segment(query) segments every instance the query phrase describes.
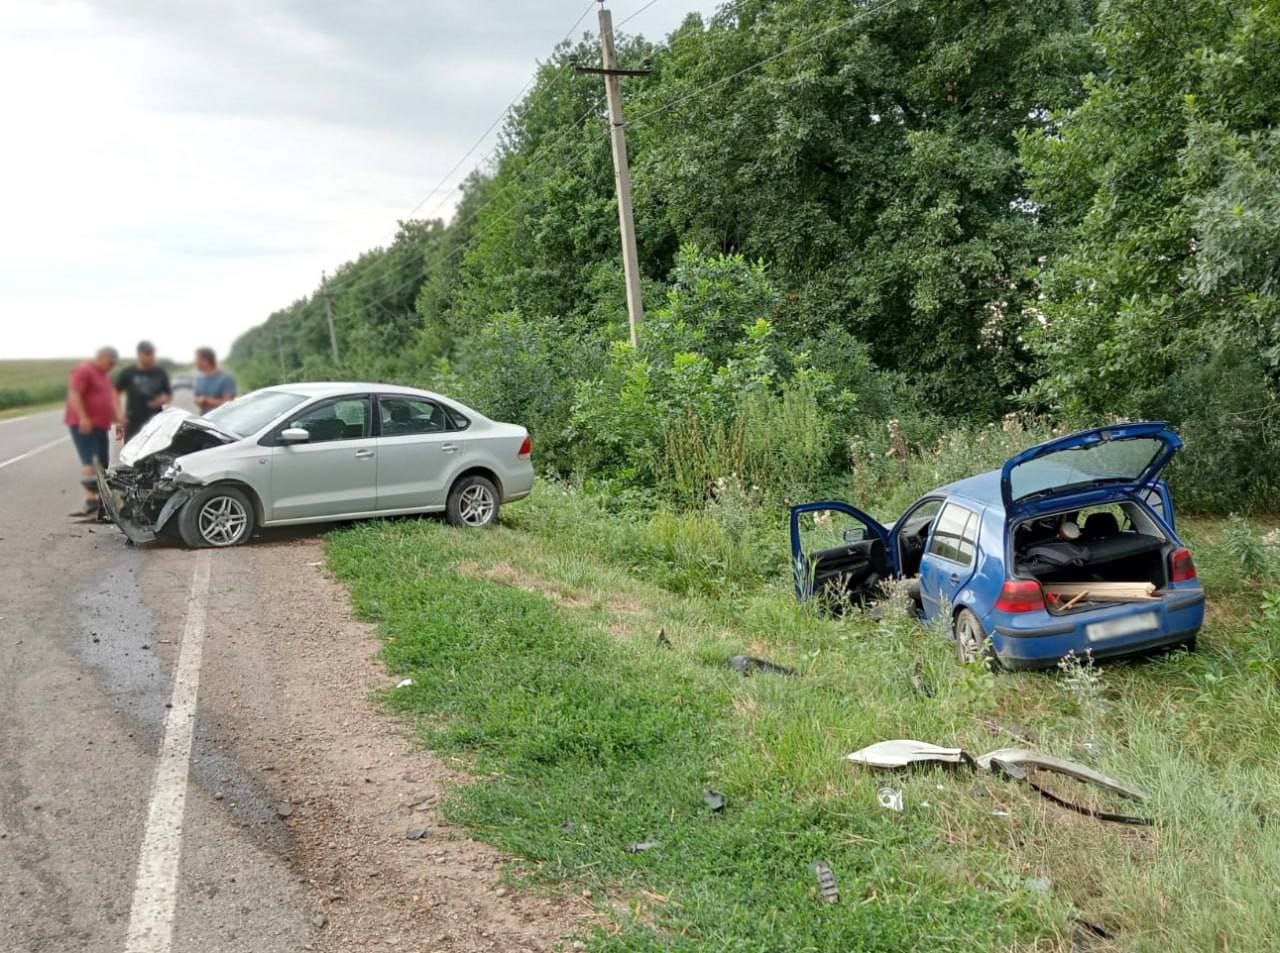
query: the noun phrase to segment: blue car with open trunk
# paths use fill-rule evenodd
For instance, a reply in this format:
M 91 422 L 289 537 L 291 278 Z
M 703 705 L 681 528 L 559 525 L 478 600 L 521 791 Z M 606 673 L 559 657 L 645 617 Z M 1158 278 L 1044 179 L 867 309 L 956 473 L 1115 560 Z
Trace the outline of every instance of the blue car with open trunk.
M 890 580 L 902 580 L 924 621 L 948 628 L 964 661 L 982 657 L 1008 668 L 1047 667 L 1072 652 L 1101 659 L 1180 645 L 1192 650 L 1204 616 L 1205 596 L 1190 552 L 1177 537 L 1172 497 L 1160 474 L 1183 443 L 1164 422 L 1137 422 L 1092 429 L 1036 445 L 1012 457 L 1000 468 L 940 487 L 915 502 L 892 524 L 884 525 L 856 507 L 836 501 L 809 502 L 791 508 L 791 542 L 798 598 L 840 607 L 876 600 Z

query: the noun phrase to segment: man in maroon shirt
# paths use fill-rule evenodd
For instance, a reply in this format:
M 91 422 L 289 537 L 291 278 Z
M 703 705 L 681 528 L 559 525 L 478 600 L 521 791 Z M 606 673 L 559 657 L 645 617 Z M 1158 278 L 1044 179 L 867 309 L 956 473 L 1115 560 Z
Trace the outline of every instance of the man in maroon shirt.
M 109 374 L 118 359 L 117 351 L 109 346 L 99 349 L 94 358 L 79 365 L 70 373 L 65 418 L 81 464 L 81 482 L 85 498 L 82 514 L 89 515 L 98 513 L 100 504 L 97 488 L 95 465 L 109 466 L 109 435 L 112 425 L 122 425 L 115 390 Z

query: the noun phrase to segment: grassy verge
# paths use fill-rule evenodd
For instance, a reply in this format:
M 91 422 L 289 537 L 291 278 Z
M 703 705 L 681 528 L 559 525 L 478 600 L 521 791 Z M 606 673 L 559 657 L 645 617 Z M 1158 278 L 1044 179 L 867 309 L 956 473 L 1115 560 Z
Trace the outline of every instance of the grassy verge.
M 1280 822 L 1280 775 L 1273 728 L 1280 710 L 1280 605 L 1259 609 L 1267 549 L 1253 539 L 1259 562 L 1244 567 L 1238 529 L 1205 522 L 1188 527 L 1216 604 L 1197 654 L 1053 675 L 996 675 L 957 665 L 946 642 L 894 611 L 878 625 L 858 614 L 831 621 L 795 605 L 790 595 L 783 532 L 739 511 L 633 519 L 604 512 L 581 495 L 543 487 L 493 532 L 461 533 L 430 521 L 367 524 L 332 536 L 329 561 L 350 586 L 358 612 L 381 623 L 388 668 L 415 677 L 413 686 L 390 692 L 388 703 L 414 718 L 427 745 L 465 757 L 477 779 L 453 793 L 450 815 L 521 860 L 511 874 L 539 883 L 589 888 L 611 923 L 590 939 L 596 950 L 1072 950 L 1075 916 L 1105 925 L 1116 939 L 1088 941 L 1098 950 L 1270 950 L 1280 934 Z M 878 739 L 912 737 L 980 752 L 1012 743 L 1016 735 L 1049 752 L 1084 760 L 1153 791 L 1153 828 L 1110 826 L 1052 807 L 1024 788 L 964 771 L 933 769 L 878 777 L 847 765 L 842 755 Z M 724 661 L 742 651 L 795 667 L 796 677 L 737 676 Z M 821 904 L 809 865 L 820 858 L 833 866 L 841 888 L 839 903 Z M 903 790 L 903 814 L 878 807 L 876 787 L 888 783 Z M 711 813 L 702 799 L 708 787 L 728 797 L 724 814 Z M 913 688 L 913 673 L 933 687 L 932 697 Z

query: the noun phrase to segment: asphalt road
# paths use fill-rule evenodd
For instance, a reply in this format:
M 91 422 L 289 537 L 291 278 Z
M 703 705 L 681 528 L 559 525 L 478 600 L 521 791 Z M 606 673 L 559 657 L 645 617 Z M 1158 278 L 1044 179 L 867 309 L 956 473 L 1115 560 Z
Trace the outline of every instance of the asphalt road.
M 318 931 L 306 885 L 292 857 L 291 834 L 264 788 L 221 741 L 219 719 L 207 713 L 200 697 L 217 673 L 201 674 L 202 661 L 233 636 L 230 619 L 252 618 L 254 591 L 231 582 L 247 565 L 232 553 L 127 547 L 115 527 L 73 521 L 67 514 L 79 504 L 78 464 L 58 411 L 0 422 L 0 914 L 0 952 L 89 951 L 96 953 L 270 953 L 308 949 Z

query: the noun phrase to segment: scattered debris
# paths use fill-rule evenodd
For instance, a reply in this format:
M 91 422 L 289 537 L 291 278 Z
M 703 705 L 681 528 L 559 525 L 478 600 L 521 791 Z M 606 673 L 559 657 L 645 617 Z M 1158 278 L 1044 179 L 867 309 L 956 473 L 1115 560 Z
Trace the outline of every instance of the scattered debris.
M 1023 879 L 1023 884 L 1027 889 L 1040 894 L 1048 895 L 1052 889 L 1052 882 L 1049 878 L 1043 877 Z
M 877 791 L 877 798 L 879 805 L 883 808 L 899 812 L 904 811 L 903 798 L 901 789 L 893 788 L 886 786 L 881 786 Z
M 291 816 L 293 812 L 293 806 L 288 802 L 284 802 L 276 807 L 276 815 L 281 819 L 285 819 Z
M 674 646 L 665 632 L 665 628 L 660 628 L 656 640 L 658 648 L 670 649 Z
M 311 919 L 312 926 L 316 929 L 322 929 L 328 924 L 328 919 L 326 915 L 322 913 L 316 913 Z
M 1135 801 L 1145 801 L 1149 796 L 1140 789 L 1124 783 L 1083 765 L 1052 756 L 1021 748 L 1006 748 L 990 752 L 976 759 L 978 766 L 990 771 L 994 762 L 998 761 L 1007 766 L 1014 765 L 1024 768 L 1030 767 L 1059 773 L 1083 782 L 1093 784 Z
M 430 832 L 430 828 L 426 827 L 416 827 L 408 830 L 405 835 L 406 839 L 412 841 L 417 841 L 422 839 Z
M 703 800 L 710 809 L 712 813 L 720 814 L 724 812 L 726 805 L 726 797 L 721 793 L 711 789 L 704 790 Z
M 829 864 L 824 861 L 818 860 L 809 866 L 814 873 L 817 879 L 820 897 L 825 903 L 832 904 L 837 903 L 839 899 L 839 888 L 833 871 Z
M 1101 925 L 1074 915 L 1071 919 L 1075 929 L 1073 938 L 1077 943 L 1082 939 L 1087 942 L 1093 939 L 1112 939 L 1112 933 Z
M 659 843 L 655 841 L 644 841 L 632 843 L 626 846 L 625 851 L 632 854 L 644 852 L 658 847 Z
M 919 762 L 971 763 L 972 759 L 961 748 L 947 748 L 909 739 L 899 739 L 879 742 L 849 754 L 846 760 L 880 768 L 897 768 Z
M 414 684 L 414 680 L 411 678 L 405 678 L 397 683 L 396 688 L 401 688 L 410 687 Z
M 757 657 L 742 655 L 737 655 L 730 658 L 727 663 L 729 668 L 744 676 L 749 676 L 756 672 L 762 672 L 767 674 L 784 675 L 788 676 L 795 675 L 795 670 Z
M 1026 766 L 1020 763 L 1011 763 L 995 758 L 990 760 L 990 767 L 1012 779 L 1024 781 L 1034 790 L 1047 800 L 1060 806 L 1086 816 L 1108 821 L 1149 827 L 1153 822 L 1150 818 L 1119 814 L 1079 805 L 1064 799 L 1032 780 Z M 1074 777 L 1079 777 L 1075 772 L 1062 772 Z
M 927 698 L 932 698 L 934 695 L 934 690 L 932 686 L 925 681 L 923 673 L 923 665 L 918 659 L 914 664 L 910 673 L 910 679 L 913 689 L 920 695 Z
M 848 755 L 847 760 L 877 768 L 898 768 L 920 762 L 962 763 L 1026 783 L 1047 800 L 1083 815 L 1114 822 L 1139 825 L 1151 825 L 1152 819 L 1114 813 L 1079 805 L 1061 798 L 1032 779 L 1030 773 L 1040 770 L 1061 774 L 1136 801 L 1146 801 L 1148 796 L 1144 791 L 1081 764 L 1022 748 L 1005 748 L 990 752 L 975 759 L 959 748 L 946 748 L 909 739 L 899 739 L 875 743 Z M 881 805 L 887 807 L 893 806 L 884 802 L 883 792 L 894 789 L 881 788 Z M 992 812 L 997 816 L 1007 816 L 1007 812 Z

